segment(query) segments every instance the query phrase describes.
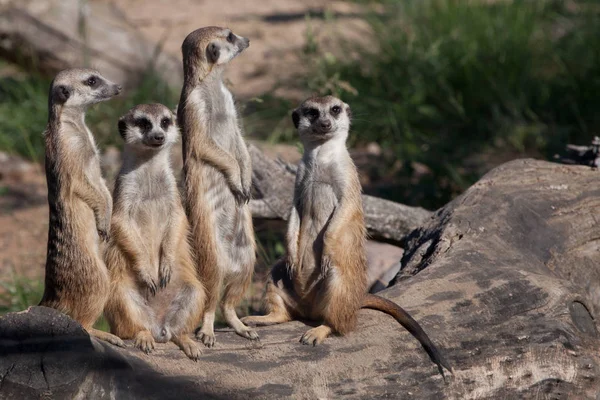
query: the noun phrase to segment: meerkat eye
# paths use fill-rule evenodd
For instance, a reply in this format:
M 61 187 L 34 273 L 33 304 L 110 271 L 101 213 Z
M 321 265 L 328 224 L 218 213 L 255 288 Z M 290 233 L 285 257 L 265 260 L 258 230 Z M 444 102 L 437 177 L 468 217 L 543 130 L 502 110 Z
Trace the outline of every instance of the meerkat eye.
M 168 129 L 171 124 L 171 119 L 166 117 L 161 120 L 161 126 L 163 130 L 164 130 Z
M 97 78 L 94 76 L 90 76 L 85 83 L 87 86 L 94 87 L 97 83 Z
M 319 117 L 319 112 L 317 109 L 313 108 L 309 108 L 305 110 L 304 115 L 310 119 L 313 120 Z
M 230 43 L 233 43 L 235 40 L 235 36 L 231 31 L 227 37 L 227 41 Z
M 341 107 L 336 105 L 331 108 L 331 113 L 334 115 L 338 115 L 341 111 Z
M 149 132 L 152 128 L 152 123 L 146 118 L 140 118 L 135 121 L 135 125 L 138 127 L 139 127 L 142 132 Z

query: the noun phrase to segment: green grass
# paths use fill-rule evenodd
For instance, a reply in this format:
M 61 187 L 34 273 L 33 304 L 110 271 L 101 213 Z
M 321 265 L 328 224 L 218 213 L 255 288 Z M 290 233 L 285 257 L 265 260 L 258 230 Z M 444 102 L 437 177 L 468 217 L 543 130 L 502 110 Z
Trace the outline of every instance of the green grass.
M 0 281 L 0 316 L 10 312 L 19 312 L 27 309 L 28 307 L 38 305 L 43 295 L 44 289 L 44 284 L 43 279 L 33 279 L 18 275 L 13 269 L 9 278 Z M 94 325 L 95 328 L 105 331 L 109 331 L 109 326 L 103 315 Z
M 47 99 L 51 78 L 33 72 L 24 76 L 8 77 L 0 78 L 0 150 L 21 155 L 31 160 L 42 161 L 44 156 L 43 132 L 47 123 L 48 113 L 48 103 Z M 87 113 L 86 122 L 97 139 L 98 144 L 102 148 L 108 145 L 120 145 L 121 140 L 117 132 L 117 119 L 124 114 L 132 107 L 137 104 L 159 102 L 172 108 L 177 104 L 179 91 L 171 87 L 159 77 L 152 68 L 148 68 L 140 80 L 140 84 L 134 88 L 125 89 L 122 95 L 111 100 L 92 106 Z
M 41 299 L 43 292 L 43 281 L 36 279 L 32 279 L 22 276 L 17 275 L 13 270 L 10 277 L 0 282 L 0 315 L 10 312 L 22 311 L 33 305 L 37 305 Z
M 398 183 L 392 191 L 380 194 L 405 203 L 437 208 L 464 190 L 499 160 L 530 155 L 549 158 L 569 143 L 589 143 L 600 121 L 598 93 L 600 89 L 600 20 L 597 1 L 503 1 L 495 2 L 447 0 L 388 0 L 381 3 L 384 11 L 367 17 L 375 40 L 366 48 L 342 41 L 338 48 L 343 55 L 358 55 L 337 57 L 320 49 L 309 28 L 304 58 L 310 69 L 307 75 L 293 81 L 308 92 L 338 95 L 351 105 L 354 116 L 351 144 L 358 145 L 373 141 L 392 152 L 390 164 L 400 159 L 402 167 L 396 177 Z M 424 164 L 431 172 L 420 177 L 414 178 L 414 163 Z M 568 4 L 581 7 L 580 11 L 572 11 Z M 281 138 L 291 137 L 288 129 L 287 133 L 276 135 Z

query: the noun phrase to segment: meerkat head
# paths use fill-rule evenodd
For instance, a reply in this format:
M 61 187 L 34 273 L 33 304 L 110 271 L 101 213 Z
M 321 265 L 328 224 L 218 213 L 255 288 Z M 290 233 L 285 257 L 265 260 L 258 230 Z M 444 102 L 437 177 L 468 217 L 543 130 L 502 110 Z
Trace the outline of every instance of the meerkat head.
M 54 79 L 51 85 L 49 97 L 49 106 L 56 105 L 61 105 L 64 107 L 83 108 L 99 102 L 107 100 L 121 92 L 121 86 L 114 83 L 105 78 L 96 70 L 84 68 L 74 68 L 64 70 L 58 73 Z
M 198 70 L 202 70 L 209 74 L 212 67 L 225 65 L 244 50 L 249 47 L 249 39 L 235 34 L 228 28 L 224 28 L 211 26 L 198 29 L 192 32 L 187 36 L 182 45 L 182 51 L 184 63 L 184 72 L 191 73 Z
M 350 107 L 339 99 L 332 96 L 326 96 L 324 97 L 313 97 L 306 100 L 292 113 L 292 119 L 295 127 L 298 131 L 301 141 L 306 142 L 325 142 L 333 138 L 338 138 L 345 141 L 348 135 L 351 119 L 351 114 Z
M 119 132 L 125 141 L 127 146 L 140 150 L 144 150 L 157 151 L 168 147 L 177 141 L 178 133 L 175 116 L 171 110 L 162 104 L 142 104 L 134 107 L 119 119 L 118 126 Z

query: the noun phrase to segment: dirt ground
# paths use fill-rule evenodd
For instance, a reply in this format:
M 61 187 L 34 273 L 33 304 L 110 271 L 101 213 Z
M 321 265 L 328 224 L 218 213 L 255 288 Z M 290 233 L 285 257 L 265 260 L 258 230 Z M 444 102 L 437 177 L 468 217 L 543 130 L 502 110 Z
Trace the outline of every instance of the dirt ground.
M 349 39 L 364 40 L 368 27 L 364 20 L 358 17 L 362 11 L 356 5 L 341 1 L 307 0 L 303 1 L 287 0 L 263 0 L 259 1 L 237 0 L 218 1 L 212 0 L 173 0 L 169 1 L 149 0 L 112 0 L 111 2 L 121 10 L 129 23 L 139 29 L 145 37 L 154 42 L 162 42 L 164 51 L 180 58 L 180 47 L 183 40 L 188 33 L 200 27 L 212 25 L 229 27 L 238 34 L 250 38 L 251 42 L 250 48 L 229 68 L 228 76 L 236 96 L 247 98 L 259 95 L 272 89 L 277 83 L 289 78 L 304 70 L 299 57 L 306 42 L 308 28 L 320 43 L 326 46 L 333 44 L 333 37 L 342 36 Z M 334 22 L 329 23 L 325 21 L 329 15 L 333 17 Z
M 41 167 L 0 152 L 0 281 L 10 281 L 13 274 L 21 275 L 33 279 L 43 277 L 48 226 L 48 214 L 46 182 Z

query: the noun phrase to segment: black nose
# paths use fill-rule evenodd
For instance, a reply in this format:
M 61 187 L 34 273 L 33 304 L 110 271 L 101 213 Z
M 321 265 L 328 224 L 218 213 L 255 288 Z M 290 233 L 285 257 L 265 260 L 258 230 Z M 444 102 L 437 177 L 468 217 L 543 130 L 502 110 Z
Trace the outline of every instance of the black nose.
M 115 88 L 115 93 L 116 95 L 120 94 L 122 90 L 122 86 L 120 85 L 116 85 Z
M 319 126 L 322 130 L 327 130 L 331 129 L 332 125 L 331 121 L 327 120 L 322 120 L 324 121 L 320 121 Z
M 160 134 L 156 134 L 153 136 L 153 140 L 158 143 L 163 143 L 165 138 L 163 134 L 162 133 Z

